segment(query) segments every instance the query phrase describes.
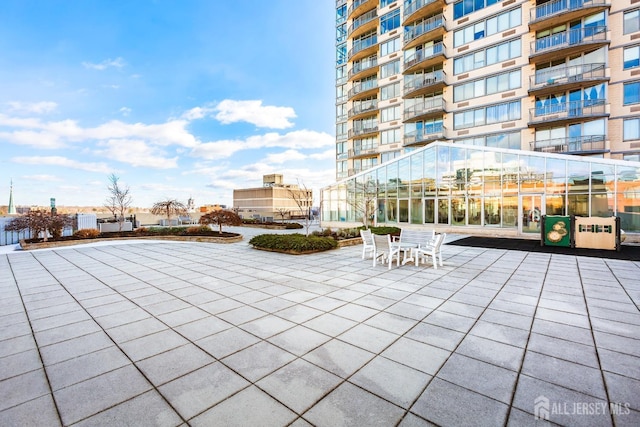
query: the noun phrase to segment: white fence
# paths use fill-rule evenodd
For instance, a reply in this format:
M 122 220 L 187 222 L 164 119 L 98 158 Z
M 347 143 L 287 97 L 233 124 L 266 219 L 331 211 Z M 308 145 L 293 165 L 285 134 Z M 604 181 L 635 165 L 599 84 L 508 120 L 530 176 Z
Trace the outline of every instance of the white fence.
M 5 226 L 16 217 L 12 216 L 10 217 L 0 217 L 0 246 L 16 244 L 21 239 L 29 239 L 35 237 L 31 235 L 30 231 L 24 231 L 19 233 L 7 231 L 5 230 Z M 97 229 L 97 218 L 95 214 L 76 214 L 77 224 L 77 230 L 90 228 Z M 71 236 L 74 231 L 71 227 L 63 229 L 63 236 Z

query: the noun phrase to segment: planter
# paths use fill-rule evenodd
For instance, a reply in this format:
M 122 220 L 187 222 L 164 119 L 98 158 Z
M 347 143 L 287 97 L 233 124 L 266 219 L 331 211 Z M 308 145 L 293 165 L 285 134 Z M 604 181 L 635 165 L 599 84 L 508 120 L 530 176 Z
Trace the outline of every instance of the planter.
M 237 236 L 227 237 L 205 236 L 143 236 L 121 237 L 115 237 L 88 239 L 63 240 L 57 241 L 52 241 L 33 243 L 28 243 L 23 239 L 19 241 L 22 250 L 27 250 L 51 248 L 70 246 L 98 242 L 120 240 L 158 240 L 181 241 L 193 242 L 216 243 L 235 243 L 243 240 L 243 236 L 239 234 Z
M 337 240 L 338 248 L 352 246 L 360 244 L 362 244 L 362 239 L 361 237 L 358 237 L 354 238 L 341 240 Z

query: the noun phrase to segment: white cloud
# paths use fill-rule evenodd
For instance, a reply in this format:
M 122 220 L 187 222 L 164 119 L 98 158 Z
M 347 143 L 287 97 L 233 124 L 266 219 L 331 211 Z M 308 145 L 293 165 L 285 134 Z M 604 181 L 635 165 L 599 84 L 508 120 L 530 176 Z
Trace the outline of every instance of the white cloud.
M 121 107 L 119 110 L 120 113 L 124 116 L 128 116 L 132 111 L 132 109 L 127 107 Z
M 104 163 L 85 163 L 59 156 L 32 156 L 30 157 L 15 157 L 10 160 L 13 162 L 22 164 L 37 165 L 41 166 L 44 165 L 60 166 L 64 167 L 92 172 L 109 173 L 113 170 Z
M 177 157 L 171 158 L 162 157 L 160 152 L 156 148 L 148 146 L 143 140 L 121 139 L 117 139 L 98 144 L 107 148 L 103 150 L 97 150 L 96 154 L 124 163 L 129 164 L 135 167 L 148 167 L 158 169 L 168 169 L 177 167 Z
M 296 150 L 287 150 L 283 152 L 269 154 L 265 157 L 264 161 L 269 164 L 282 164 L 291 161 L 300 161 L 305 159 L 308 157 Z
M 57 103 L 49 101 L 45 101 L 30 103 L 23 102 L 17 101 L 11 101 L 7 103 L 10 111 L 20 113 L 41 114 L 45 114 L 53 112 L 57 107 Z
M 294 126 L 289 120 L 296 117 L 294 110 L 289 107 L 263 106 L 261 100 L 236 101 L 234 100 L 222 100 L 214 109 L 217 113 L 214 117 L 224 124 L 228 124 L 238 122 L 247 122 L 262 127 L 277 129 L 284 129 Z
M 204 118 L 207 114 L 211 113 L 211 110 L 207 108 L 203 107 L 195 107 L 183 113 L 181 117 L 182 119 L 190 121 Z
M 323 152 L 311 154 L 307 157 L 315 160 L 335 160 L 336 152 L 334 148 L 333 148 Z
M 126 64 L 122 57 L 119 57 L 115 59 L 108 59 L 98 63 L 83 62 L 82 64 L 85 68 L 97 70 L 101 71 L 106 69 L 110 67 L 119 68 L 123 68 Z
M 301 149 L 317 149 L 335 145 L 334 138 L 326 133 L 304 130 L 299 131 L 293 131 L 285 134 L 269 133 L 250 137 L 244 140 L 224 140 L 199 144 L 192 151 L 193 156 L 211 160 L 229 157 L 236 152 L 243 150 L 255 150 L 264 148 L 277 147 L 300 150 Z
M 41 174 L 38 174 L 34 175 L 28 175 L 21 177 L 26 180 L 37 181 L 45 182 L 62 181 L 62 179 L 56 176 L 52 175 Z

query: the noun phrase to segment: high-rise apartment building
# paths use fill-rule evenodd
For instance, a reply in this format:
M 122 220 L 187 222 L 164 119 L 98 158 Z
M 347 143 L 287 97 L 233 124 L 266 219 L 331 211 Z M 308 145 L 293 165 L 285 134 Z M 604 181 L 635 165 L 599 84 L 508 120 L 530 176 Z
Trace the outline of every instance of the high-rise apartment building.
M 337 179 L 341 180 L 437 140 L 473 145 L 640 161 L 640 1 L 635 0 L 336 0 L 336 151 Z

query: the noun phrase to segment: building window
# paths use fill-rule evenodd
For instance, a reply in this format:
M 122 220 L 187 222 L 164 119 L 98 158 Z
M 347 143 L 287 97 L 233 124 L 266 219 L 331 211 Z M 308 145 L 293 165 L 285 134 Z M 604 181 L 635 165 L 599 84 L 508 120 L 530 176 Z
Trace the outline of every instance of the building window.
M 391 151 L 387 152 L 381 153 L 381 163 L 384 163 L 394 159 L 400 156 L 400 151 Z
M 634 118 L 625 120 L 624 119 L 623 132 L 623 140 L 627 141 L 628 140 L 636 140 L 640 139 L 640 118 Z
M 494 4 L 498 3 L 499 0 L 460 0 L 454 4 L 454 19 L 457 19 Z
M 336 25 L 339 25 L 347 21 L 347 8 L 346 4 L 344 4 L 336 9 Z
M 343 44 L 336 47 L 336 65 L 341 65 L 346 63 L 347 57 L 347 47 L 346 43 Z
M 634 46 L 624 49 L 623 62 L 624 66 L 622 68 L 627 69 L 635 68 L 640 66 L 640 45 L 638 46 Z
M 381 122 L 387 122 L 397 120 L 399 120 L 401 116 L 401 107 L 402 106 L 398 105 L 397 106 L 389 107 L 381 110 Z
M 400 26 L 400 9 L 398 8 L 384 15 L 380 19 L 380 34 L 384 34 L 397 28 Z
M 382 100 L 386 100 L 394 98 L 400 96 L 401 92 L 400 86 L 400 82 L 382 87 L 381 90 L 380 99 Z
M 391 39 L 387 41 L 380 44 L 380 52 L 381 56 L 385 56 L 400 50 L 401 48 L 401 44 L 400 37 L 396 37 L 398 38 Z
M 400 59 L 383 64 L 380 69 L 381 74 L 381 78 L 384 78 L 398 74 L 399 74 L 400 70 Z
M 632 11 L 624 13 L 624 34 L 627 34 L 640 31 L 640 9 L 637 9 Z
M 624 96 L 623 105 L 627 105 L 640 103 L 640 81 L 636 82 L 628 83 L 624 84 Z
M 521 115 L 520 100 L 511 102 L 493 105 L 481 108 L 468 110 L 454 114 L 454 129 L 463 129 L 476 126 L 480 126 L 503 122 L 520 119 Z
M 517 70 L 509 72 L 503 73 L 483 79 L 476 80 L 460 85 L 454 87 L 454 102 L 460 102 L 469 99 L 514 89 L 521 87 L 521 70 Z
M 454 32 L 454 48 L 471 42 L 521 25 L 521 9 L 517 8 L 482 21 L 465 27 L 460 30 Z
M 519 38 L 482 50 L 476 51 L 458 58 L 454 60 L 454 75 L 470 71 L 521 56 L 521 40 Z
M 386 7 L 387 6 L 391 4 L 396 2 L 398 0 L 381 0 L 380 3 L 380 8 Z
M 392 129 L 386 130 L 381 132 L 381 145 L 399 143 L 401 139 L 401 128 L 394 128 L 396 129 Z

